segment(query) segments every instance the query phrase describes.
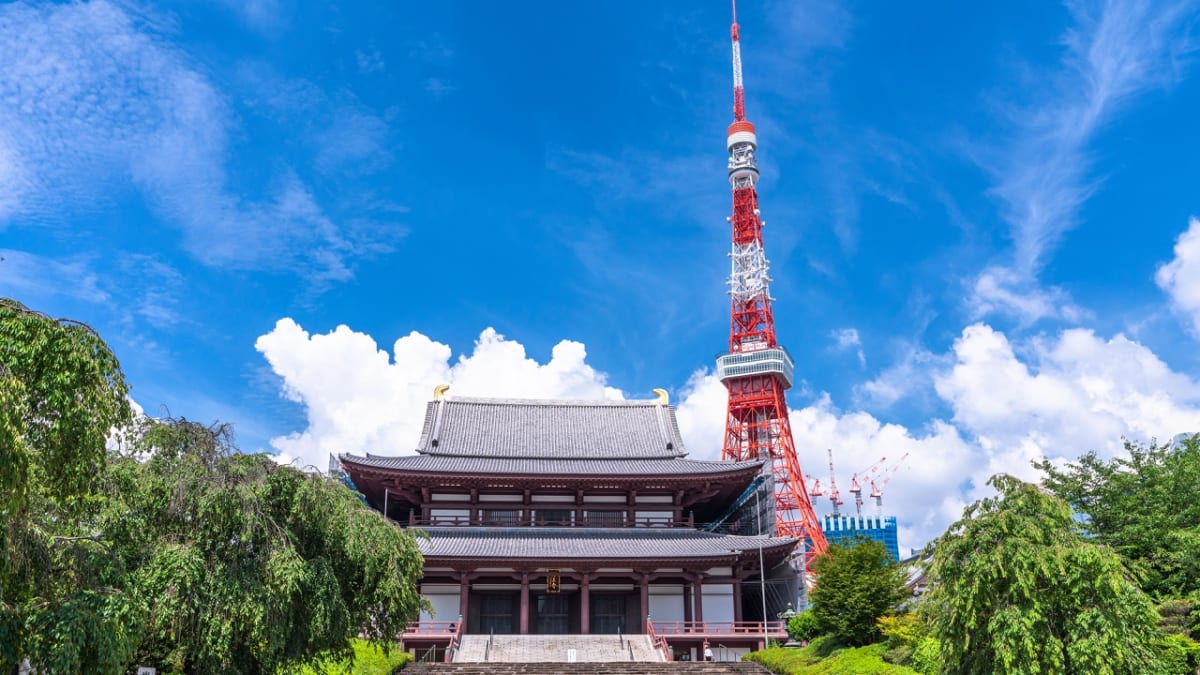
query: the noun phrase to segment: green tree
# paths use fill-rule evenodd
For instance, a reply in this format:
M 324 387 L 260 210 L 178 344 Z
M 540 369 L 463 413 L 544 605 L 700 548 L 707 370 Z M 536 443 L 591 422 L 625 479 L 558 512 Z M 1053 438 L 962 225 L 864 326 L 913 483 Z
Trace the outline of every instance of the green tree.
M 812 639 L 819 635 L 820 628 L 818 619 L 810 609 L 796 614 L 788 620 L 787 631 L 790 639 L 798 641 L 807 641 Z
M 125 382 L 118 361 L 101 338 L 86 325 L 68 320 L 56 320 L 31 310 L 13 300 L 0 298 L 0 579 L 0 672 L 12 672 L 25 657 L 41 672 L 116 672 L 124 664 L 137 640 L 138 622 L 129 596 L 121 589 L 122 571 L 97 528 L 96 519 L 100 505 L 93 491 L 94 480 L 104 473 L 107 439 L 113 429 L 129 425 L 132 415 Z
M 1035 465 L 1046 473 L 1045 486 L 1083 516 L 1083 531 L 1115 550 L 1138 576 L 1142 588 L 1159 600 L 1200 595 L 1200 500 L 1195 496 L 1200 480 L 1200 439 L 1193 437 L 1181 443 L 1163 446 L 1153 443 L 1148 446 L 1125 441 L 1127 455 L 1106 461 L 1091 453 L 1061 468 L 1045 462 Z
M 933 634 L 940 641 L 943 672 L 956 674 L 1025 673 L 1059 673 L 1088 675 L 1160 673 L 1162 669 L 1156 611 L 1149 597 L 1138 588 L 1119 557 L 1108 547 L 1081 537 L 1069 506 L 1061 499 L 1003 473 L 988 481 L 999 493 L 967 507 L 962 518 L 934 543 L 929 590 L 920 609 Z
M 157 666 L 163 672 L 275 673 L 280 669 L 351 654 L 351 639 L 360 634 L 387 646 L 423 606 L 415 585 L 423 564 L 413 536 L 389 523 L 342 483 L 275 463 L 269 455 L 238 453 L 226 425 L 206 426 L 185 420 L 146 421 L 134 449 L 141 456 L 114 457 L 106 492 L 109 499 L 100 524 L 129 572 L 129 586 L 146 612 L 145 636 L 137 651 L 138 664 Z
M 895 611 L 896 606 L 908 596 L 903 569 L 892 562 L 885 546 L 880 542 L 868 539 L 859 539 L 850 545 L 834 544 L 813 563 L 818 582 L 811 594 L 812 610 L 823 632 L 851 645 L 858 646 L 871 643 L 880 637 L 878 619 Z

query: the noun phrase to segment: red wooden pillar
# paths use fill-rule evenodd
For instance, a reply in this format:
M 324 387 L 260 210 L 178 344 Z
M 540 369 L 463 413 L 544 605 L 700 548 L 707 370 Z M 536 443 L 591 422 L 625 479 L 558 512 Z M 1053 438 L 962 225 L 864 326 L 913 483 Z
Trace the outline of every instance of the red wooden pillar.
M 647 618 L 649 614 L 648 588 L 649 574 L 642 573 L 640 581 L 640 607 L 641 615 L 639 623 L 640 627 L 640 633 L 644 634 L 647 633 Z
M 742 613 L 742 577 L 740 574 L 735 577 L 733 585 L 733 616 L 735 622 L 743 620 Z
M 694 588 L 694 603 L 695 607 L 694 614 L 694 620 L 698 623 L 703 623 L 703 593 L 702 589 L 703 581 L 703 575 L 697 575 L 693 584 Z
M 468 574 L 464 572 L 460 576 L 460 616 L 462 621 L 466 621 L 468 612 L 469 587 L 470 583 Z
M 528 634 L 529 622 L 529 573 L 522 573 L 521 586 L 519 631 L 521 635 Z
M 691 579 L 685 579 L 682 585 L 683 587 L 683 618 L 685 622 L 691 622 L 693 619 L 692 602 L 692 596 Z
M 580 589 L 580 609 L 581 613 L 580 620 L 580 626 L 581 634 L 585 635 L 590 634 L 590 590 L 589 586 L 590 580 L 590 574 L 584 572 L 581 576 Z

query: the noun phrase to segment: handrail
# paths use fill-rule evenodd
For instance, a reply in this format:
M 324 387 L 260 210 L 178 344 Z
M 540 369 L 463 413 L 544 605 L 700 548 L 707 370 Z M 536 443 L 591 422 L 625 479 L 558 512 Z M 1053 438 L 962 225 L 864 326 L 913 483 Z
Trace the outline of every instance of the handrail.
M 419 662 L 431 662 L 431 656 L 437 648 L 437 645 L 431 645 L 424 653 L 424 654 L 416 659 Z
M 656 630 L 657 635 L 671 635 L 675 636 L 703 634 L 714 635 L 753 636 L 762 636 L 765 632 L 774 637 L 781 637 L 786 635 L 786 626 L 784 621 L 769 621 L 765 623 L 761 621 L 669 621 L 657 623 Z
M 465 625 L 460 615 L 459 619 L 447 647 L 443 660 L 448 663 L 453 661 L 453 659 L 461 642 L 462 637 Z
M 673 654 L 665 637 L 656 633 L 653 621 L 647 615 L 646 626 L 647 633 L 652 645 L 657 649 L 661 650 L 665 662 L 674 662 Z
M 627 644 L 629 655 L 629 661 L 635 661 L 634 653 L 632 645 L 632 641 L 628 641 Z

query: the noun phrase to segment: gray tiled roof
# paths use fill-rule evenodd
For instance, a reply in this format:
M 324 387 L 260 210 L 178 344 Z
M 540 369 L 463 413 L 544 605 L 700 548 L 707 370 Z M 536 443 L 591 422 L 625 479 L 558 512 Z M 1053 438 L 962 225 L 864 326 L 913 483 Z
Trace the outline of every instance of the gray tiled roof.
M 424 454 L 462 457 L 588 459 L 639 459 L 677 457 L 686 455 L 673 408 L 653 401 L 554 401 L 468 398 L 454 397 L 428 403 L 424 426 L 417 451 Z
M 779 546 L 792 546 L 796 540 L 782 537 L 764 538 L 710 533 L 687 529 L 625 528 L 594 528 L 513 527 L 509 528 L 433 527 L 422 529 L 429 534 L 429 539 L 418 538 L 419 547 L 426 557 L 447 558 L 619 559 L 644 558 L 705 558 L 729 556 L 732 551 L 756 551 L 760 545 L 767 549 Z
M 465 473 L 479 475 L 497 474 L 508 475 L 601 475 L 605 476 L 624 475 L 645 476 L 729 474 L 757 468 L 762 464 L 759 460 L 743 462 L 694 460 L 677 457 L 653 459 L 595 459 L 462 457 L 438 455 L 414 455 L 389 457 L 369 454 L 365 457 L 344 454 L 340 457 L 345 464 L 371 468 L 430 473 Z

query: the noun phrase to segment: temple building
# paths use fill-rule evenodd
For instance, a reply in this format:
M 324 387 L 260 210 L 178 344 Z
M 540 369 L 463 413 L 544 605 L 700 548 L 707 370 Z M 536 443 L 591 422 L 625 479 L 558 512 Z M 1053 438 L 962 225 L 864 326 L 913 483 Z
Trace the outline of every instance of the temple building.
M 429 404 L 415 454 L 400 456 L 341 454 L 340 464 L 369 504 L 400 526 L 424 532 L 418 539 L 425 561 L 420 590 L 432 607 L 405 636 L 405 645 L 452 649 L 460 635 L 648 634 L 665 658 L 693 658 L 707 640 L 736 656 L 762 644 L 765 634 L 782 639 L 783 625 L 765 608 L 763 592 L 775 569 L 787 569 L 798 540 L 753 534 L 768 528 L 754 518 L 730 519 L 729 514 L 762 484 L 763 461 L 702 461 L 688 458 L 671 405 L 662 391 L 657 399 L 630 401 L 543 401 L 449 397 L 443 385 Z

